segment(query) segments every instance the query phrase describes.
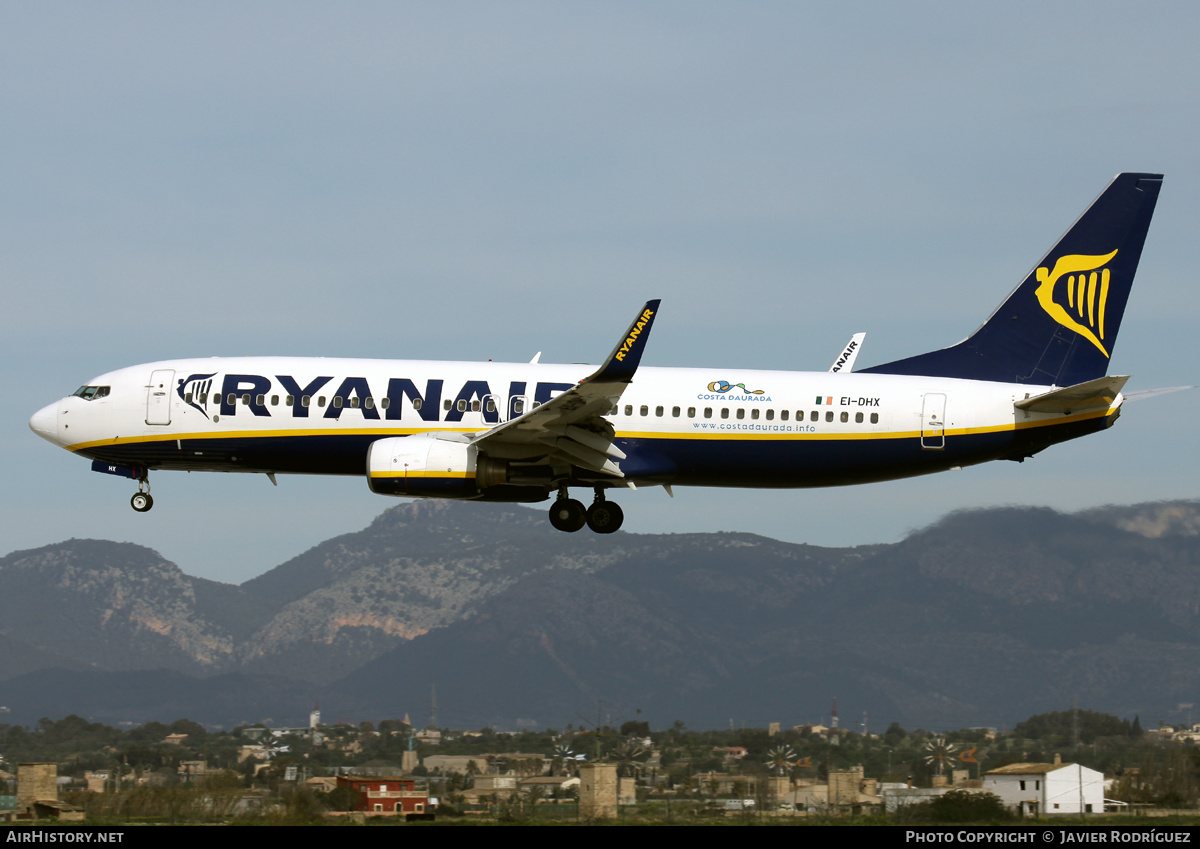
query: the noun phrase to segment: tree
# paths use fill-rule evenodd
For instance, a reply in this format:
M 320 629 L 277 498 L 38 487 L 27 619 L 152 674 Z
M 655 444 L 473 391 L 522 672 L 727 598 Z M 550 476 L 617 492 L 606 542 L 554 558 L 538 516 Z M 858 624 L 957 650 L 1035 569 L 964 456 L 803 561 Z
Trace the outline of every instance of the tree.
M 892 722 L 883 735 L 883 741 L 886 745 L 894 747 L 899 745 L 909 734 L 902 728 L 898 722 Z
M 1089 710 L 1077 710 L 1038 714 L 1015 726 L 1014 733 L 1018 736 L 1048 742 L 1071 743 L 1077 726 L 1081 744 L 1091 744 L 1098 737 L 1128 737 L 1132 735 L 1132 728 L 1128 723 L 1113 715 Z
M 904 821 L 947 823 L 989 822 L 1009 820 L 1013 816 L 1004 805 L 1000 797 L 992 793 L 978 793 L 955 789 L 928 801 L 905 807 L 898 813 L 898 817 Z
M 649 737 L 651 733 L 649 723 L 650 722 L 630 720 L 621 725 L 619 731 L 622 736 L 635 736 L 641 738 Z

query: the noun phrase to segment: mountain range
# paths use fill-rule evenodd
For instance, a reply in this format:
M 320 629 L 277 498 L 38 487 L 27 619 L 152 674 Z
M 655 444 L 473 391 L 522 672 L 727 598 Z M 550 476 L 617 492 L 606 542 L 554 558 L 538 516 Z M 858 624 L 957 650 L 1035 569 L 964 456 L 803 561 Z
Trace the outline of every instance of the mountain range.
M 700 727 L 827 721 L 836 696 L 844 726 L 941 728 L 1011 724 L 1034 713 L 1077 705 L 1151 722 L 1170 717 L 1200 689 L 1200 502 L 1161 502 L 1064 514 L 1045 508 L 1005 508 L 953 514 L 897 543 L 827 549 L 744 534 L 563 534 L 550 529 L 540 512 L 510 505 L 417 500 L 388 510 L 363 530 L 334 538 L 238 587 L 192 577 L 144 546 L 97 540 L 72 540 L 0 558 L 0 711 L 0 721 L 27 723 L 72 713 L 111 723 L 188 718 L 215 726 L 254 722 L 300 725 L 318 699 L 327 721 L 410 717 L 424 725 L 436 692 L 438 724 L 459 727 L 550 727 L 635 718 Z

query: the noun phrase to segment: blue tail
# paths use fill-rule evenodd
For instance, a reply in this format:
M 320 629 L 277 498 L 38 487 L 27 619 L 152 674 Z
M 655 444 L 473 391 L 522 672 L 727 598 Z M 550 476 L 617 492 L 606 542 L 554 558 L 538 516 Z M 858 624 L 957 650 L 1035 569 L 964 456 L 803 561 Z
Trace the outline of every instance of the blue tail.
M 991 381 L 1068 386 L 1105 376 L 1161 186 L 1162 174 L 1124 173 L 1117 176 L 1019 286 L 972 336 L 951 347 L 861 370 L 866 373 L 918 375 Z

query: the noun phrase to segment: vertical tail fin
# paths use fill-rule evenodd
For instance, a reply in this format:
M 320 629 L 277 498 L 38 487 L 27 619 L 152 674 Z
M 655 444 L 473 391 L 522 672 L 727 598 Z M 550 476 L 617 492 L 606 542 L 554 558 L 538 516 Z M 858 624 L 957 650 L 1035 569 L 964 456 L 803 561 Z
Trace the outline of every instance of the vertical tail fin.
M 1161 186 L 1162 174 L 1125 173 L 1118 175 L 1016 289 L 974 334 L 958 345 L 859 371 L 869 373 L 920 375 L 993 381 L 1068 386 L 1105 376 Z

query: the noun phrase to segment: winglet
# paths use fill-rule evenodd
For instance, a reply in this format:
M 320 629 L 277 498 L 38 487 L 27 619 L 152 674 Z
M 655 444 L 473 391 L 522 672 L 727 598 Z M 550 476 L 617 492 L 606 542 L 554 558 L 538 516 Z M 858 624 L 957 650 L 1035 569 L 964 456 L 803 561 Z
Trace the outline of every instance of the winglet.
M 866 332 L 859 332 L 852 335 L 850 340 L 827 371 L 830 373 L 849 372 L 853 370 L 854 363 L 861 349 Z
M 582 383 L 606 382 L 630 383 L 639 364 L 656 314 L 659 308 L 660 299 L 653 299 L 646 303 L 602 366 L 593 374 L 586 378 Z

